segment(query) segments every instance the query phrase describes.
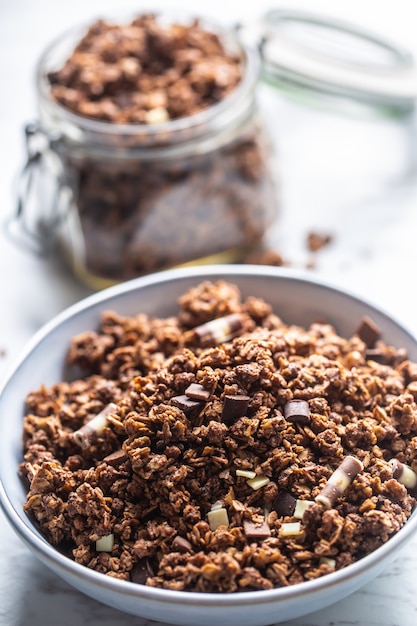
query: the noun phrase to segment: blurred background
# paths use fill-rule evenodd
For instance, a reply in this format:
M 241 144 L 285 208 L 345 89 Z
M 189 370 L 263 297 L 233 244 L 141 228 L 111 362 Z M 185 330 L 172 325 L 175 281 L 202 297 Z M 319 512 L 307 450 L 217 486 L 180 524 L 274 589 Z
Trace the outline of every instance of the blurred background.
M 415 261 L 414 239 L 416 178 L 415 123 L 413 114 L 399 118 L 350 108 L 348 113 L 340 113 L 338 103 L 312 101 L 306 94 L 294 97 L 261 82 L 258 93 L 262 113 L 276 151 L 275 167 L 279 179 L 280 213 L 267 241 L 294 267 L 314 266 L 313 271 L 368 295 L 412 324 L 411 308 L 412 299 L 407 280 Z M 25 161 L 24 125 L 37 118 L 34 72 L 38 57 L 49 42 L 72 25 L 115 13 L 130 15 L 138 11 L 174 8 L 196 11 L 195 3 L 189 1 L 148 3 L 129 0 L 72 0 L 63 4 L 47 0 L 3 0 L 0 4 L 0 58 L 3 96 L 0 101 L 0 128 L 3 146 L 0 175 L 0 215 L 3 220 L 15 211 L 17 176 Z M 57 259 L 36 257 L 12 244 L 2 231 L 0 235 L 0 281 L 1 287 L 0 374 L 35 330 L 58 312 L 91 291 L 78 282 Z M 345 20 L 376 32 L 417 53 L 412 0 L 379 2 L 375 0 L 353 0 L 335 3 L 328 0 L 275 2 L 259 0 L 255 3 L 212 0 L 198 5 L 198 12 L 226 25 L 253 24 L 270 8 L 303 9 Z M 312 259 L 306 245 L 306 238 L 311 230 L 331 235 L 331 243 Z

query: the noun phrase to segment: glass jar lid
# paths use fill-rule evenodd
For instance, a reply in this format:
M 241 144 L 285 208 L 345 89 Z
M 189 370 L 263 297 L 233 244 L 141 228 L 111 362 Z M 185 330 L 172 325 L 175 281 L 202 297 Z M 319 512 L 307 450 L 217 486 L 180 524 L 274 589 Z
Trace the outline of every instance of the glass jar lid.
M 346 98 L 388 109 L 392 112 L 403 113 L 413 109 L 417 98 L 417 72 L 413 57 L 409 50 L 377 33 L 372 32 L 350 23 L 330 17 L 291 9 L 275 9 L 268 12 L 256 23 L 249 25 L 238 24 L 237 28 L 243 40 L 258 47 L 262 61 L 264 80 L 286 91 L 313 92 Z

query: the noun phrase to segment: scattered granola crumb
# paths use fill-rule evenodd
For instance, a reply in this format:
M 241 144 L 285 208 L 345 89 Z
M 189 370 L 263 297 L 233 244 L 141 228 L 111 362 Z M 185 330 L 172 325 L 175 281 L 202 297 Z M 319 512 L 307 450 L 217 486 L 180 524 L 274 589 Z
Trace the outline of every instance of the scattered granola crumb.
M 307 247 L 310 252 L 316 252 L 320 250 L 324 247 L 330 244 L 333 240 L 333 236 L 330 234 L 314 232 L 310 232 L 307 236 Z
M 243 259 L 243 263 L 248 264 L 262 265 L 279 266 L 284 266 L 288 265 L 280 253 L 271 249 L 261 250 L 254 251 L 250 253 Z

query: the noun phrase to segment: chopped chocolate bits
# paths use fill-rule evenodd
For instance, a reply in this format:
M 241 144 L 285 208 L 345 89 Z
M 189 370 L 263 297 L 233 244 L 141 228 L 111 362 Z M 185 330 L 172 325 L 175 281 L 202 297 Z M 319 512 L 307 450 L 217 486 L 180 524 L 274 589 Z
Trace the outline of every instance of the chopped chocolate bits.
M 368 348 L 373 348 L 377 340 L 380 338 L 381 334 L 380 328 L 377 325 L 372 319 L 367 316 L 364 316 L 361 321 L 356 331 L 357 335 L 361 338 Z
M 145 585 L 148 577 L 154 577 L 154 572 L 149 560 L 147 558 L 143 558 L 133 565 L 130 573 L 131 577 L 131 581 L 137 584 Z
M 309 405 L 307 401 L 303 400 L 291 400 L 284 405 L 284 411 L 285 419 L 291 422 L 298 422 L 302 424 L 307 424 L 311 421 L 310 414 Z
M 357 337 L 341 338 L 332 326 L 324 322 L 301 328 L 281 319 L 263 300 L 252 297 L 243 301 L 236 287 L 222 281 L 195 286 L 180 298 L 178 315 L 165 320 L 141 315 L 124 317 L 111 310 L 102 314 L 99 329 L 73 338 L 68 354 L 68 363 L 85 371 L 85 377 L 32 391 L 26 399 L 21 475 L 27 479 L 27 496 L 24 509 L 36 519 L 46 539 L 73 560 L 96 571 L 131 582 L 158 588 L 216 593 L 281 587 L 327 575 L 378 549 L 406 523 L 417 505 L 417 393 L 413 386 L 417 377 L 417 365 L 408 360 L 402 349 L 388 346 L 380 335 L 376 347 L 387 357 L 384 364 L 366 357 L 370 348 Z M 189 339 L 193 328 L 200 328 L 200 339 L 205 337 L 212 321 L 209 346 Z M 231 340 L 225 339 L 231 328 L 229 315 L 244 322 Z
M 245 533 L 248 538 L 255 539 L 265 539 L 271 536 L 271 531 L 266 520 L 265 520 L 259 525 L 253 522 L 248 520 L 243 520 L 243 528 Z
M 105 457 L 104 457 L 103 461 L 110 465 L 115 466 L 117 466 L 125 461 L 129 458 L 127 453 L 122 450 L 115 450 L 117 451 L 113 452 Z
M 193 548 L 191 544 L 188 540 L 178 535 L 173 539 L 172 546 L 173 550 L 183 553 L 193 552 Z
M 171 404 L 179 408 L 191 419 L 197 416 L 200 412 L 202 410 L 203 404 L 202 402 L 195 400 L 184 394 L 171 398 Z
M 273 507 L 274 509 L 280 517 L 292 516 L 296 507 L 297 499 L 292 496 L 289 492 L 285 491 L 281 491 L 273 503 Z
M 245 395 L 225 395 L 223 404 L 222 415 L 222 420 L 226 423 L 231 423 L 237 419 L 245 415 L 250 401 L 250 397 Z
M 211 392 L 203 387 L 203 385 L 196 383 L 191 383 L 185 391 L 185 395 L 190 398 L 195 400 L 202 401 L 206 401 L 210 398 Z

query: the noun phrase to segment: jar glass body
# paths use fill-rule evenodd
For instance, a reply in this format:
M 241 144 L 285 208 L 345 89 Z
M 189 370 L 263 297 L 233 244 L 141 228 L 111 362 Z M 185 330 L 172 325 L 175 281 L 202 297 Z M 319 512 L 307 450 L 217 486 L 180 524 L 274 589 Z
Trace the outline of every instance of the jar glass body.
M 239 55 L 243 76 L 241 82 L 224 100 L 194 115 L 152 125 L 125 125 L 99 121 L 76 115 L 51 98 L 47 75 L 61 64 L 83 33 L 76 28 L 51 45 L 40 60 L 37 73 L 37 88 L 40 127 L 47 138 L 47 149 L 44 154 L 44 167 L 58 187 L 51 210 L 54 226 L 54 237 L 73 270 L 83 281 L 95 287 L 181 264 L 218 260 L 237 260 L 261 242 L 264 234 L 276 216 L 278 198 L 272 163 L 273 150 L 259 116 L 256 98 L 259 64 L 256 54 L 243 46 L 232 32 L 208 25 L 221 36 L 225 46 Z

